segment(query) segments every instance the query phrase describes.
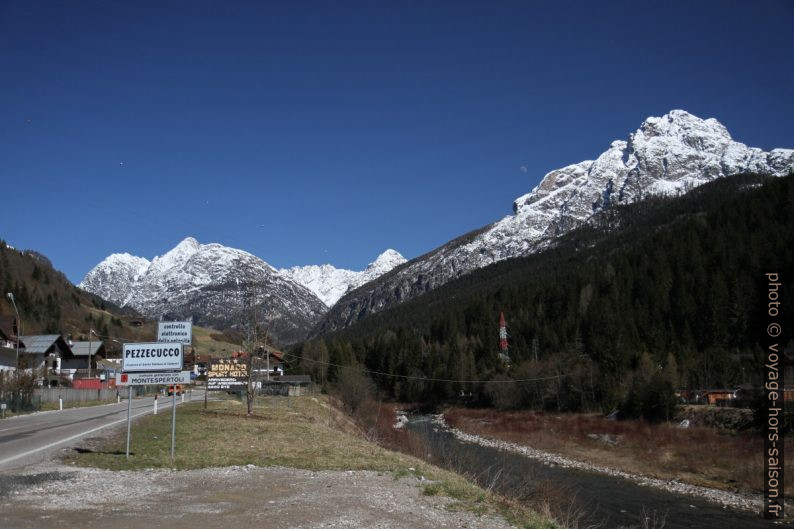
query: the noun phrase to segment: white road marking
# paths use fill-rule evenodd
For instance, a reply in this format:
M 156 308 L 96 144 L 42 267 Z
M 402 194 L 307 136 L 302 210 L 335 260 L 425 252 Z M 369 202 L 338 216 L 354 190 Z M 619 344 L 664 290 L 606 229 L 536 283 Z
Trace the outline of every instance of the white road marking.
M 69 437 L 29 451 L 1 460 L 0 461 L 0 467 L 10 462 L 29 456 L 38 452 L 50 449 L 66 443 L 92 433 L 117 424 L 127 421 L 127 416 L 123 418 L 115 421 Z M 151 413 L 152 410 L 146 410 L 142 412 L 131 416 L 133 419 L 146 414 Z

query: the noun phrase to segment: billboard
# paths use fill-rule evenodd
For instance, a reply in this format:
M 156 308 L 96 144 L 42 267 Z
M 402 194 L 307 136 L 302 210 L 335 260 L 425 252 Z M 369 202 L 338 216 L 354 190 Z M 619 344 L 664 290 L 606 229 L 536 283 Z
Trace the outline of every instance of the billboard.
M 180 371 L 183 366 L 183 345 L 179 343 L 127 343 L 123 344 L 122 363 L 122 372 L 147 372 L 170 371 Z
M 229 359 L 220 359 L 211 361 L 207 375 L 207 391 L 239 391 L 246 390 L 248 381 L 248 365 L 245 360 Z
M 158 342 L 181 343 L 190 345 L 192 342 L 192 321 L 182 321 L 164 322 L 158 322 Z
M 190 371 L 183 371 L 171 373 L 116 373 L 116 386 L 142 385 L 159 385 L 188 384 L 191 382 Z

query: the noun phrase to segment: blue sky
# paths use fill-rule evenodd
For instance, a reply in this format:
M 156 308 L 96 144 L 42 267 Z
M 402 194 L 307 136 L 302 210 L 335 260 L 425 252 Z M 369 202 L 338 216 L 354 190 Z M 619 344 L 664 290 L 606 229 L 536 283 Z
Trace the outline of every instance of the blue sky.
M 37 2 L 0 0 L 0 180 L 3 186 L 0 236 L 13 246 L 41 251 L 75 283 L 107 254 L 124 251 L 149 258 L 167 251 L 186 236 L 248 250 L 277 267 L 327 263 L 359 270 L 389 246 L 411 258 L 510 213 L 513 199 L 529 191 L 547 171 L 595 156 L 636 129 L 644 118 L 681 107 L 699 116 L 719 118 L 737 140 L 760 148 L 794 147 L 794 47 L 790 35 L 794 22 L 794 3 L 789 1 L 605 2 L 458 1 L 274 2 Z

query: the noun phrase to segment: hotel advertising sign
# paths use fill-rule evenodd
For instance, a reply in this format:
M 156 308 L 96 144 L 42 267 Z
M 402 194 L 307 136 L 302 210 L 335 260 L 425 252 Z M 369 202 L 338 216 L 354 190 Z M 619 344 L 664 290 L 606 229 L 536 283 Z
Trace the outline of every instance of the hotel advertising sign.
M 123 347 L 122 366 L 122 372 L 148 372 L 171 371 L 181 371 L 183 364 L 183 345 L 179 343 L 125 343 Z
M 241 391 L 247 389 L 248 377 L 248 365 L 246 361 L 234 359 L 220 359 L 211 362 L 210 368 L 207 372 L 207 391 Z

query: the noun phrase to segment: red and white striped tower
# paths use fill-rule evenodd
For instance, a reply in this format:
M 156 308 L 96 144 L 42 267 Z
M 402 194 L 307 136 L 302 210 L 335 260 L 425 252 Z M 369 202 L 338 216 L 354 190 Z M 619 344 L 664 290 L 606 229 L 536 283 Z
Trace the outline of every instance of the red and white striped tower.
M 505 320 L 503 312 L 500 312 L 499 331 L 499 336 L 500 358 L 507 363 L 511 362 L 510 361 L 508 350 L 508 337 Z

